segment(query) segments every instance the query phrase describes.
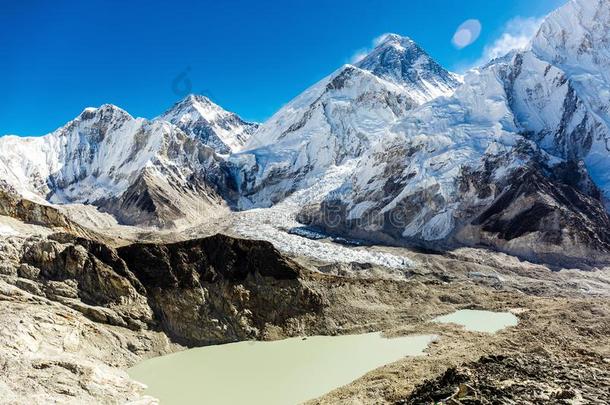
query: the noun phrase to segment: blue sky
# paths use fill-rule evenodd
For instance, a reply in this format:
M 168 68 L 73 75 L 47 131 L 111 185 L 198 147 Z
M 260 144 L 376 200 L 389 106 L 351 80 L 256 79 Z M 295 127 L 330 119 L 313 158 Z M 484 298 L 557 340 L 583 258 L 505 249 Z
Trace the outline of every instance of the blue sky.
M 136 116 L 151 118 L 159 114 L 188 92 L 205 94 L 217 103 L 249 120 L 262 121 L 306 88 L 372 46 L 373 40 L 388 31 L 411 37 L 445 67 L 455 70 L 463 70 L 531 30 L 539 18 L 562 4 L 564 0 L 407 0 L 369 1 L 365 0 L 251 1 L 173 1 L 165 3 L 146 1 L 43 1 L 20 0 L 0 3 L 0 80 L 0 134 L 41 135 L 51 131 L 78 115 L 85 107 L 114 103 Z M 468 19 L 479 20 L 482 32 L 475 42 L 460 49 L 451 42 L 457 28 Z

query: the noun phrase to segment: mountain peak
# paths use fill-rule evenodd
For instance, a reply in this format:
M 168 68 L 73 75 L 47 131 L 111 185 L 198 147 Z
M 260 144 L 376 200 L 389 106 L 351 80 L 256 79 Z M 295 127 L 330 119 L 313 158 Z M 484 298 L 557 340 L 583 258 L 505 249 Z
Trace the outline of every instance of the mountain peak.
M 132 118 L 130 114 L 121 108 L 115 105 L 111 104 L 104 104 L 99 107 L 89 107 L 85 108 L 77 118 L 82 121 L 88 120 L 92 119 L 96 117 L 115 117 L 124 119 L 128 119 Z
M 184 98 L 177 102 L 169 109 L 157 118 L 172 122 L 178 118 L 185 118 L 188 114 L 190 119 L 202 119 L 211 120 L 219 112 L 224 112 L 224 110 L 205 96 L 196 94 L 189 94 Z
M 411 47 L 409 46 L 417 45 L 412 39 L 406 36 L 402 36 L 398 34 L 392 33 L 388 33 L 381 36 L 376 42 L 376 49 L 391 46 L 400 46 L 404 48 Z
M 395 34 L 386 34 L 377 42 L 377 46 L 367 55 L 354 65 L 359 68 L 366 70 L 383 79 L 407 88 L 416 88 L 428 94 L 428 98 L 434 98 L 441 95 L 450 94 L 459 84 L 454 75 L 447 71 L 435 61 L 412 39 Z
M 180 103 L 195 104 L 204 104 L 208 105 L 215 104 L 207 97 L 202 95 L 196 94 L 189 94 L 189 95 L 179 102 Z
M 258 126 L 255 124 L 243 121 L 240 117 L 233 113 L 225 110 L 204 95 L 191 94 L 175 104 L 158 118 L 176 125 L 190 136 L 213 148 L 219 153 L 226 154 L 239 150 Z

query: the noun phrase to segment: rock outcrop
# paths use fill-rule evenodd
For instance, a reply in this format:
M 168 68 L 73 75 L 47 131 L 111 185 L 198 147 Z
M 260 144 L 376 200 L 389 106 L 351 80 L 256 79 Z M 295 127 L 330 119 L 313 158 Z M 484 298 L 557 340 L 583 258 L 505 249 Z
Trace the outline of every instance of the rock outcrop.
M 70 219 L 59 210 L 53 206 L 42 204 L 23 198 L 17 193 L 13 191 L 8 187 L 0 185 L 0 215 L 13 218 L 28 224 L 34 224 L 83 237 L 98 240 L 105 240 L 106 238 L 97 232 L 82 226 Z
M 305 330 L 310 317 L 320 313 L 324 305 L 322 297 L 301 280 L 302 270 L 295 262 L 285 258 L 268 242 L 236 239 L 221 234 L 207 238 L 165 245 L 147 244 L 135 244 L 118 249 L 118 254 L 146 289 L 146 294 L 160 326 L 168 335 L 185 344 L 204 344 L 260 338 L 268 328 L 277 327 L 293 332 Z
M 236 239 L 222 235 L 171 244 L 137 244 L 115 249 L 102 243 L 66 234 L 54 234 L 47 238 L 33 237 L 26 240 L 11 238 L 13 248 L 5 256 L 4 272 L 14 284 L 31 293 L 62 304 L 80 312 L 92 321 L 138 330 L 153 330 L 162 331 L 175 341 L 187 345 L 200 345 L 261 338 L 271 330 L 283 330 L 288 336 L 307 330 L 313 318 L 323 310 L 324 302 L 320 295 L 302 279 L 302 268 L 294 262 L 285 258 L 267 242 Z
M 5 276 L 0 273 L 0 306 L 2 314 L 0 333 L 0 402 L 4 404 L 24 405 L 57 403 L 75 405 L 87 403 L 120 404 L 136 401 L 142 404 L 154 404 L 153 399 L 142 396 L 143 386 L 130 379 L 124 369 L 147 357 L 164 354 L 178 349 L 168 341 L 164 334 L 146 331 L 133 332 L 127 329 L 91 321 L 76 311 L 42 296 L 38 293 L 31 293 L 8 282 Z
M 399 401 L 396 405 L 413 405 L 427 403 L 455 403 L 473 405 L 492 403 L 516 403 L 527 404 L 546 403 L 567 404 L 576 402 L 603 403 L 607 400 L 607 392 L 610 387 L 610 371 L 603 364 L 603 360 L 586 352 L 582 361 L 574 363 L 558 358 L 554 358 L 536 354 L 506 356 L 502 355 L 485 356 L 477 361 L 451 368 L 436 379 L 427 381 L 418 386 L 409 397 Z

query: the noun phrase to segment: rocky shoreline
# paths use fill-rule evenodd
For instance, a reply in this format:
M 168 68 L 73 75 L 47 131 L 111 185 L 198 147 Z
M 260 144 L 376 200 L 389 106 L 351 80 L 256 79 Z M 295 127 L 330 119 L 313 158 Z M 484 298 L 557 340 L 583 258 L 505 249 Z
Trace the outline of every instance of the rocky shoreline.
M 325 396 L 316 402 L 416 403 L 426 395 L 436 398 L 464 379 L 460 370 L 481 370 L 481 378 L 459 383 L 473 385 L 479 398 L 489 391 L 490 381 L 519 359 L 531 359 L 541 371 L 561 353 L 555 340 L 540 355 L 527 336 L 567 324 L 561 317 L 569 316 L 568 329 L 555 331 L 560 343 L 567 339 L 573 347 L 596 347 L 597 367 L 608 369 L 609 348 L 602 338 L 608 331 L 610 308 L 602 294 L 610 284 L 607 271 L 563 273 L 494 253 L 467 249 L 443 256 L 409 252 L 409 257 L 419 264 L 401 280 L 360 277 L 347 271 L 341 274 L 322 273 L 326 267 L 305 258 L 286 258 L 269 243 L 218 235 L 184 242 L 135 244 L 115 248 L 103 243 L 63 233 L 33 236 L 4 238 L 1 247 L 0 304 L 3 309 L 0 362 L 4 371 L 0 380 L 0 400 L 7 403 L 149 403 L 155 400 L 144 395 L 142 385 L 130 380 L 124 370 L 142 360 L 192 346 L 253 339 L 268 340 L 300 335 L 357 333 L 381 330 L 391 334 L 434 333 L 440 336 L 424 358 L 407 359 L 368 374 L 362 378 Z M 504 309 L 519 308 L 520 326 L 495 335 L 472 334 L 454 327 L 426 323 L 433 317 L 459 308 Z M 560 359 L 566 371 L 591 355 L 572 350 Z M 509 360 L 493 369 L 486 368 L 485 355 Z M 582 384 L 569 391 L 600 396 L 589 385 Z M 461 377 L 452 379 L 443 375 L 456 371 Z M 575 384 L 568 372 L 565 384 Z M 387 369 L 398 369 L 387 379 Z M 600 322 L 590 322 L 593 313 Z M 592 287 L 584 293 L 583 286 Z

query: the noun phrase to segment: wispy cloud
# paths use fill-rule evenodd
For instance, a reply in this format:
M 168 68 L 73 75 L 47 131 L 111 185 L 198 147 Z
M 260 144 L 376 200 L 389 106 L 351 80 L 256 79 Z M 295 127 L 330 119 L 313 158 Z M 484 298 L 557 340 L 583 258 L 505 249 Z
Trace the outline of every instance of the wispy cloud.
M 355 52 L 352 56 L 349 61 L 350 64 L 354 64 L 357 63 L 366 57 L 366 56 L 370 50 L 365 48 L 362 48 Z
M 373 40 L 373 46 L 375 47 L 379 45 L 385 41 L 387 37 L 395 34 L 389 33 L 385 33 L 377 37 Z
M 524 49 L 528 47 L 531 40 L 537 32 L 544 18 L 524 17 L 518 16 L 508 21 L 504 28 L 504 32 L 496 39 L 491 43 L 485 46 L 482 55 L 473 65 L 473 67 L 479 66 L 486 63 L 495 58 L 503 56 L 512 50 L 519 49 Z
M 393 35 L 390 33 L 385 33 L 380 35 L 373 40 L 370 46 L 366 48 L 362 48 L 356 51 L 352 56 L 349 61 L 350 64 L 354 64 L 360 61 L 366 57 L 372 50 L 383 42 L 389 35 Z

